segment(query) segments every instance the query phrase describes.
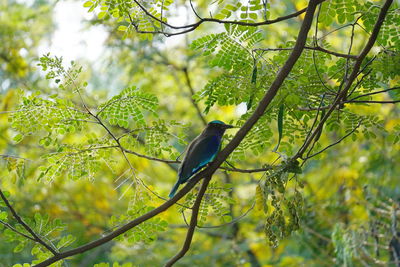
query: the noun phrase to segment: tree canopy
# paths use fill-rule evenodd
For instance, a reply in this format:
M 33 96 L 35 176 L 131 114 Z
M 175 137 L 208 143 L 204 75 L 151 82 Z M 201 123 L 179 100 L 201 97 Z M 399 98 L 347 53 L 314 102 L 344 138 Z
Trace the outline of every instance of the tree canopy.
M 38 56 L 39 46 L 51 40 L 56 26 L 52 15 L 57 4 L 43 0 L 27 1 L 3 0 L 0 4 L 0 239 L 0 266 L 270 266 L 400 266 L 400 190 L 399 186 L 400 164 L 400 7 L 397 1 L 338 0 L 282 1 L 252 0 L 244 1 L 222 0 L 207 1 L 139 0 L 91 0 L 78 3 L 92 18 L 83 22 L 86 29 L 100 27 L 107 35 L 103 54 L 94 63 L 82 57 L 68 63 L 62 55 L 47 53 Z M 196 174 L 170 200 L 167 196 L 177 178 L 177 171 L 187 144 L 200 133 L 208 122 L 217 119 L 236 126 L 224 134 L 222 149 L 214 160 Z

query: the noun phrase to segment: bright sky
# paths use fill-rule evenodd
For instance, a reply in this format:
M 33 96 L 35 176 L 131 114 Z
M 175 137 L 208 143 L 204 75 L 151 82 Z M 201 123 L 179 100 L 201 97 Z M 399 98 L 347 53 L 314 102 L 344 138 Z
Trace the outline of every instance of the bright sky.
M 82 6 L 82 2 L 66 0 L 67 1 L 59 1 L 55 8 L 54 19 L 56 26 L 56 30 L 54 33 L 50 44 L 43 44 L 39 49 L 39 56 L 49 52 L 53 55 L 62 56 L 66 62 L 80 58 L 85 58 L 91 61 L 94 61 L 100 57 L 103 52 L 103 44 L 107 36 L 107 35 L 101 26 L 90 27 L 89 29 L 85 29 L 82 20 L 91 18 L 95 14 L 87 12 L 87 9 Z
M 39 56 L 49 52 L 54 55 L 63 56 L 66 62 L 83 58 L 94 61 L 100 58 L 104 50 L 103 45 L 107 35 L 102 26 L 92 26 L 88 28 L 85 28 L 84 20 L 89 20 L 95 16 L 95 13 L 88 13 L 88 9 L 83 7 L 83 2 L 67 0 L 65 1 L 59 1 L 56 5 L 53 17 L 56 25 L 56 29 L 51 40 L 51 43 L 41 45 L 39 49 Z M 170 17 L 170 23 L 178 25 L 184 24 L 186 20 L 186 9 L 181 7 L 178 11 L 179 17 Z M 165 46 L 170 48 L 184 41 L 184 35 L 165 38 Z
M 90 20 L 96 13 L 88 13 L 86 8 L 82 7 L 82 2 L 67 0 L 65 1 L 59 1 L 56 5 L 53 16 L 56 27 L 55 31 L 50 42 L 42 44 L 39 48 L 39 52 L 38 57 L 49 52 L 53 55 L 62 56 L 66 64 L 72 60 L 85 59 L 94 62 L 101 58 L 104 51 L 104 42 L 108 36 L 102 26 L 93 26 L 85 28 L 84 20 Z M 179 16 L 170 18 L 169 22 L 174 25 L 181 25 L 187 23 L 187 10 L 181 7 L 178 11 Z M 185 35 L 180 35 L 172 37 L 165 38 L 164 46 L 170 49 L 183 42 L 184 42 Z M 246 112 L 246 106 L 244 103 L 238 106 L 236 112 L 240 115 Z

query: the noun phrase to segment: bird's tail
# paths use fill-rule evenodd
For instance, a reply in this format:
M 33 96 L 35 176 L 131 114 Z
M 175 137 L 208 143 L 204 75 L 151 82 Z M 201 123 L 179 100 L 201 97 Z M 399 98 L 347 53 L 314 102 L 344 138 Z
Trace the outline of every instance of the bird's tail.
M 179 187 L 180 183 L 178 180 L 172 189 L 169 195 L 169 198 L 172 198 L 175 194 Z

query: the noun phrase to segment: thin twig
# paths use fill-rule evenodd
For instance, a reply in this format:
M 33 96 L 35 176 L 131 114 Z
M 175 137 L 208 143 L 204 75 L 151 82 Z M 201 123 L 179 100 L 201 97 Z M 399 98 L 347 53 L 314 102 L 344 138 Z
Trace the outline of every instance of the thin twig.
M 371 68 L 368 72 L 359 79 L 351 91 L 349 92 L 348 97 L 349 97 L 354 93 L 356 89 L 360 87 L 365 78 L 372 72 L 372 70 Z M 362 71 L 359 72 L 362 73 Z
M 233 219 L 229 222 L 223 224 L 211 226 L 198 226 L 198 228 L 220 228 L 226 226 L 231 225 L 236 223 L 248 215 L 249 212 L 254 209 L 255 205 L 255 203 L 254 201 L 250 208 L 245 211 L 244 213 L 237 217 Z
M 195 94 L 195 92 L 192 86 L 191 80 L 189 76 L 188 69 L 187 67 L 186 67 L 181 70 L 183 71 L 186 82 L 187 85 L 191 95 L 190 98 L 191 101 L 199 117 L 203 124 L 203 125 L 207 125 L 207 122 L 202 113 L 199 107 L 193 97 Z
M 304 159 L 307 160 L 325 151 L 331 147 L 336 145 L 343 141 L 346 138 L 352 134 L 360 127 L 361 123 L 361 121 L 360 121 L 355 128 L 354 128 L 349 132 L 341 138 L 333 143 L 327 146 L 323 149 L 311 155 L 306 155 L 308 156 Z
M 19 224 L 21 224 L 31 235 L 35 241 L 43 246 L 47 249 L 55 256 L 59 255 L 59 252 L 54 248 L 39 237 L 39 235 L 35 233 L 35 232 L 30 226 L 26 224 L 23 220 L 18 214 L 8 200 L 1 189 L 0 190 L 0 196 L 12 214 Z
M 37 242 L 34 238 L 21 232 L 8 223 L 0 220 L 0 224 L 4 225 L 6 227 L 12 231 L 26 238 L 31 240 L 32 241 Z
M 179 160 L 175 160 L 163 159 L 155 157 L 145 155 L 122 147 L 122 148 L 126 153 L 134 155 L 138 157 L 144 158 L 152 161 L 156 161 L 168 164 L 179 164 L 182 162 Z M 274 167 L 272 166 L 268 166 L 261 168 L 249 169 L 245 169 L 233 167 L 230 168 L 221 166 L 219 168 L 227 171 L 243 173 L 249 173 L 264 172 L 272 169 Z
M 322 47 L 318 46 L 310 47 L 312 46 L 305 46 L 304 48 L 308 50 L 311 50 L 323 52 L 328 54 L 333 55 L 337 57 L 341 57 L 350 59 L 354 60 L 358 57 L 355 55 L 350 55 L 328 50 Z M 271 51 L 289 51 L 294 49 L 292 48 L 255 48 L 257 49 L 253 49 L 253 51 L 266 51 L 264 52 Z
M 199 15 L 195 9 L 193 5 L 192 0 L 189 0 L 190 5 L 193 12 L 196 16 L 198 19 L 202 20 L 202 19 Z
M 172 25 L 166 22 L 161 20 L 155 16 L 150 13 L 145 7 L 136 0 L 133 0 L 145 14 L 154 20 L 172 29 L 179 30 L 183 29 L 182 31 L 174 32 L 168 32 L 155 30 L 153 31 L 145 31 L 139 30 L 137 23 L 135 23 L 130 15 L 129 11 L 127 11 L 128 16 L 130 21 L 132 25 L 138 33 L 153 34 L 162 34 L 168 37 L 182 34 L 187 33 L 193 31 L 199 27 L 202 23 L 209 22 L 223 24 L 229 24 L 254 27 L 265 25 L 268 25 L 276 23 L 296 17 L 302 14 L 307 11 L 307 8 L 304 8 L 294 13 L 271 20 L 267 20 L 260 22 L 256 22 L 252 23 L 248 22 L 233 20 L 221 20 L 213 18 L 201 18 L 195 23 L 184 25 L 178 26 Z M 318 0 L 318 5 L 326 0 Z
M 388 89 L 372 92 L 360 95 L 357 96 L 347 101 L 352 101 L 357 99 L 360 98 L 367 96 L 373 95 L 381 93 L 390 91 L 395 90 L 399 90 L 400 88 L 400 86 L 397 87 L 389 88 Z
M 386 100 L 388 101 L 382 100 L 383 101 L 375 100 L 352 100 L 350 101 L 346 101 L 343 103 L 367 103 L 384 104 L 393 104 L 400 103 L 400 100 Z

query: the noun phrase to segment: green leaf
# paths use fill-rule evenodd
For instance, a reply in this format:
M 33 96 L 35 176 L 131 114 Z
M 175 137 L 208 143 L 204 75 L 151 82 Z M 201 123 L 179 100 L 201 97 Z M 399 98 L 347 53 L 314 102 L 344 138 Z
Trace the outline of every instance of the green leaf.
M 101 12 L 99 12 L 98 17 L 98 19 L 103 19 L 107 14 L 107 12 L 103 11 Z
M 256 84 L 257 76 L 257 65 L 255 64 L 253 69 L 251 81 L 252 84 Z
M 141 126 L 145 125 L 145 112 L 150 111 L 153 115 L 157 116 L 155 111 L 158 106 L 158 99 L 154 95 L 147 93 L 141 91 L 135 87 L 128 87 L 119 94 L 113 97 L 113 98 L 99 106 L 99 111 L 98 115 L 103 118 L 107 120 L 111 125 L 117 125 L 121 127 L 128 128 L 130 121 L 133 121 L 136 125 Z
M 8 216 L 7 212 L 3 211 L 1 211 L 0 214 L 0 220 L 2 221 L 6 221 Z
M 316 136 L 315 138 L 315 142 L 317 142 L 320 138 L 323 131 L 323 125 L 319 131 L 318 131 Z M 321 120 L 324 118 L 326 111 L 324 108 L 321 112 Z
M 276 152 L 280 144 L 282 138 L 283 128 L 283 123 L 284 109 L 284 105 L 283 102 L 280 106 L 278 114 L 277 125 L 278 123 L 278 132 L 279 136 L 278 138 L 278 142 L 276 146 L 273 150 L 275 152 Z
M 17 143 L 19 143 L 21 140 L 22 142 L 23 136 L 22 134 L 17 134 L 17 135 L 13 137 L 13 140 Z
M 83 7 L 91 7 L 93 4 L 93 2 L 91 1 L 86 1 L 83 5 Z
M 118 27 L 118 31 L 126 31 L 128 29 L 127 26 L 121 25 Z
M 70 235 L 64 236 L 63 236 L 57 244 L 57 248 L 60 249 L 64 247 L 66 247 L 73 243 L 76 239 L 77 238 L 73 236 L 69 234 Z
M 25 248 L 26 244 L 25 242 L 20 242 L 13 250 L 14 253 L 16 253 L 20 252 Z

